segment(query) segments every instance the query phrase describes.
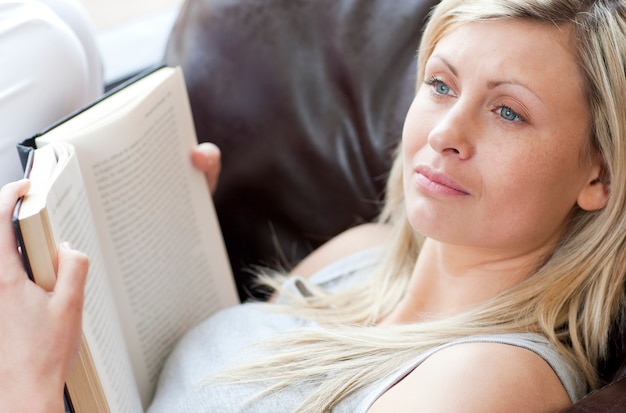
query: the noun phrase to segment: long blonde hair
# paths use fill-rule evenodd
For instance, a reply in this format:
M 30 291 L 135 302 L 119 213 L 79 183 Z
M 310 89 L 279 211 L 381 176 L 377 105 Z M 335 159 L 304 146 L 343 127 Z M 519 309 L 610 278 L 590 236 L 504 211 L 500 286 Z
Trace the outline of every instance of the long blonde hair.
M 386 248 L 380 263 L 368 282 L 333 295 L 320 291 L 291 305 L 283 310 L 324 323 L 328 328 L 302 331 L 277 337 L 268 344 L 281 349 L 277 354 L 227 373 L 228 381 L 269 381 L 268 392 L 309 382 L 312 377 L 325 377 L 296 410 L 300 412 L 325 412 L 348 395 L 384 377 L 426 350 L 464 336 L 513 332 L 534 332 L 543 335 L 571 362 L 582 370 L 592 389 L 600 384 L 596 368 L 607 355 L 610 334 L 625 306 L 626 237 L 626 5 L 623 0 L 443 0 L 434 10 L 423 35 L 418 58 L 418 84 L 422 83 L 424 64 L 438 40 L 465 22 L 498 19 L 524 19 L 558 26 L 571 25 L 593 121 L 589 149 L 602 155 L 605 168 L 602 180 L 611 190 L 606 208 L 593 212 L 575 209 L 562 240 L 548 259 L 523 282 L 467 312 L 450 318 L 407 325 L 372 326 L 392 310 L 404 293 L 418 255 L 422 239 L 409 225 L 404 208 L 401 156 L 396 157 L 388 182 L 385 206 L 379 220 L 393 226 L 393 240 Z

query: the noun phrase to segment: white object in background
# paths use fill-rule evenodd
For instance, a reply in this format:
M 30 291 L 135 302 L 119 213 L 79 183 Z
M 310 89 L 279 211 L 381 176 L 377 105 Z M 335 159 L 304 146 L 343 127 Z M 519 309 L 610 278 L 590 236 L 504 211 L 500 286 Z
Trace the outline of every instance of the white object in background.
M 102 71 L 94 35 L 91 31 L 91 24 L 79 3 L 72 0 L 51 0 L 46 2 L 31 0 L 0 0 L 0 185 L 19 178 L 23 175 L 15 147 L 16 143 L 35 134 L 68 114 L 99 97 L 103 90 Z M 62 15 L 69 19 L 70 23 L 63 21 Z M 54 11 L 53 7 L 61 12 Z

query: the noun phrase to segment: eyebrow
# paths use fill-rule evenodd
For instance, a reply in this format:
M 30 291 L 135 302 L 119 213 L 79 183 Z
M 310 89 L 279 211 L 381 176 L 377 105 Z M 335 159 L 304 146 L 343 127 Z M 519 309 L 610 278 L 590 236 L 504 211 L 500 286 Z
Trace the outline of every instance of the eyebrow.
M 449 62 L 444 58 L 438 55 L 431 55 L 428 60 L 435 58 L 439 60 L 456 76 L 458 76 L 458 73 L 455 67 Z
M 523 82 L 516 80 L 501 80 L 499 81 L 489 81 L 486 87 L 490 90 L 502 85 L 515 85 L 520 86 L 527 90 L 543 103 L 543 100 L 528 86 Z M 455 66 L 443 57 L 439 55 L 431 55 L 429 59 L 435 58 L 439 60 L 451 71 L 454 76 L 458 77 L 458 72 Z

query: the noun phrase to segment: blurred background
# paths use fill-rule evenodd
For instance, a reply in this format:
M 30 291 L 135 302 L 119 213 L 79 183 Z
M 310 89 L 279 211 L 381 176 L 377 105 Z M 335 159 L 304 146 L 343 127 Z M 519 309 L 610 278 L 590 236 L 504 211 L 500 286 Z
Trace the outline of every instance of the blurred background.
M 94 24 L 97 36 L 97 42 L 103 58 L 105 82 L 109 84 L 114 83 L 160 61 L 170 31 L 183 0 L 79 0 L 90 16 Z
M 152 14 L 157 14 L 165 12 L 180 5 L 183 0 L 80 0 L 91 16 L 97 29 L 100 30 L 110 29 L 114 27 L 131 21 L 138 18 L 145 18 Z

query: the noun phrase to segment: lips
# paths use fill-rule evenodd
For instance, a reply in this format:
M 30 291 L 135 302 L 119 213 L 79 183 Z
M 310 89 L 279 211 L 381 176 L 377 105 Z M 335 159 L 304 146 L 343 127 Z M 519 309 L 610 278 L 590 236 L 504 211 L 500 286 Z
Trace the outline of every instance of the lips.
M 456 182 L 446 175 L 424 166 L 420 166 L 415 169 L 417 183 L 420 188 L 428 192 L 440 195 L 455 196 L 464 196 L 469 195 L 469 192 Z

